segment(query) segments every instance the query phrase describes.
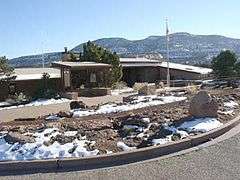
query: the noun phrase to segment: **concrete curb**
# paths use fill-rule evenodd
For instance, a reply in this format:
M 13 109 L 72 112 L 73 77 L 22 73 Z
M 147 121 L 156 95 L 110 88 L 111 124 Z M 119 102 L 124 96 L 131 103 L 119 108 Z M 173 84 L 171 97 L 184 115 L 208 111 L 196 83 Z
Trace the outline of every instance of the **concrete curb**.
M 126 152 L 122 152 L 109 155 L 101 155 L 92 157 L 78 158 L 69 158 L 61 160 L 45 160 L 23 161 L 12 161 L 0 162 L 0 175 L 19 174 L 37 173 L 44 172 L 58 172 L 80 170 L 86 170 L 116 166 L 132 163 L 135 163 L 140 161 L 149 160 L 174 153 L 184 150 L 189 153 L 188 149 L 197 150 L 196 146 L 200 145 L 211 140 L 220 136 L 227 132 L 239 124 L 240 124 L 240 115 L 234 119 L 230 121 L 222 126 L 216 129 L 209 132 L 191 137 L 175 142 L 163 145 L 152 147 L 143 148 L 132 151 Z

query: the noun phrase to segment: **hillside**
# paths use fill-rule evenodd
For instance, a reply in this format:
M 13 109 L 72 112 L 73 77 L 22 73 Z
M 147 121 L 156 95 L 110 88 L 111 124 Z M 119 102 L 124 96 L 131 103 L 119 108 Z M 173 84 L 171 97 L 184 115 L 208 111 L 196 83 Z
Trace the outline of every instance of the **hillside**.
M 170 35 L 170 55 L 171 61 L 180 63 L 197 64 L 210 64 L 212 57 L 217 55 L 221 50 L 228 49 L 234 51 L 240 57 L 240 39 L 235 39 L 217 35 L 194 35 L 187 33 L 175 33 Z M 161 53 L 165 58 L 166 54 L 166 36 L 148 36 L 150 37 L 140 40 L 135 40 L 133 41 L 122 38 L 107 38 L 99 39 L 93 42 L 99 45 L 116 52 L 122 57 L 126 57 L 140 55 Z M 28 56 L 17 58 L 11 60 L 11 64 L 15 66 L 23 66 L 42 65 L 42 55 L 36 55 L 34 56 Z M 62 53 L 49 53 L 45 58 L 45 62 L 49 62 L 60 59 Z M 82 51 L 83 44 L 81 44 L 72 49 L 73 52 L 78 52 Z

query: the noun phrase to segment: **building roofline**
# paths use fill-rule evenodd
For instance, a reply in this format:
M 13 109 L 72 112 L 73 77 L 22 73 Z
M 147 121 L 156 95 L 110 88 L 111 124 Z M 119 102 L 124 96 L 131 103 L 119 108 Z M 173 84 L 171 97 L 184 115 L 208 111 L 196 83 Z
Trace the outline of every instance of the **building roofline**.
M 58 62 L 52 62 L 52 66 L 55 67 L 61 67 L 76 68 L 80 67 L 82 68 L 87 67 L 85 68 L 90 67 L 111 67 L 111 65 L 102 63 L 90 62 L 75 62 L 62 61 Z

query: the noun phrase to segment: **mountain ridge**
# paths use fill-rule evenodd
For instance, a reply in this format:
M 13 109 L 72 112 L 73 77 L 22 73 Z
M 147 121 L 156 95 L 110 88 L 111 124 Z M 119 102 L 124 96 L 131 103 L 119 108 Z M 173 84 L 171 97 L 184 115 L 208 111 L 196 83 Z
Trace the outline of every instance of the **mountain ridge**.
M 226 49 L 234 51 L 240 57 L 240 39 L 232 38 L 220 35 L 196 35 L 185 32 L 178 32 L 169 35 L 170 39 L 169 45 L 170 47 L 170 55 L 171 61 L 179 63 L 188 64 L 210 64 L 212 57 L 217 55 L 221 51 Z M 161 54 L 166 58 L 166 36 L 155 36 L 149 36 L 143 39 L 137 40 L 129 40 L 125 38 L 118 37 L 110 38 L 103 38 L 92 41 L 95 43 L 114 52 L 116 52 L 122 57 L 133 57 L 137 55 L 156 54 Z M 24 56 L 16 58 L 10 60 L 10 64 L 16 67 L 26 66 L 26 67 L 35 65 L 39 67 L 42 63 L 42 59 L 43 55 L 41 53 L 40 55 Z M 53 53 L 48 53 L 45 57 L 44 61 L 48 64 L 54 61 L 60 60 L 63 52 L 55 52 Z M 71 51 L 78 53 L 82 51 L 83 42 L 72 49 Z

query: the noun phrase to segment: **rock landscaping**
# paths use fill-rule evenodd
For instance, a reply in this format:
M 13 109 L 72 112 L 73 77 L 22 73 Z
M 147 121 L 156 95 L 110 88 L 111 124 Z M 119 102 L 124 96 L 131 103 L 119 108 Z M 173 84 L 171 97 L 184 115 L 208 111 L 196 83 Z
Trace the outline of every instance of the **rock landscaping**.
M 113 103 L 101 105 L 94 107 L 87 107 L 81 102 L 81 107 L 75 104 L 76 109 L 71 110 L 71 112 L 61 112 L 30 121 L 17 121 L 1 123 L 0 130 L 0 161 L 13 160 L 48 159 L 52 158 L 81 157 L 127 151 L 145 147 L 153 146 L 183 139 L 187 137 L 206 132 L 219 127 L 236 116 L 239 112 L 240 94 L 238 89 L 218 90 L 202 91 L 195 95 L 189 94 L 185 91 L 181 92 L 170 92 L 159 95 L 141 96 L 136 95 L 126 98 L 123 103 Z

